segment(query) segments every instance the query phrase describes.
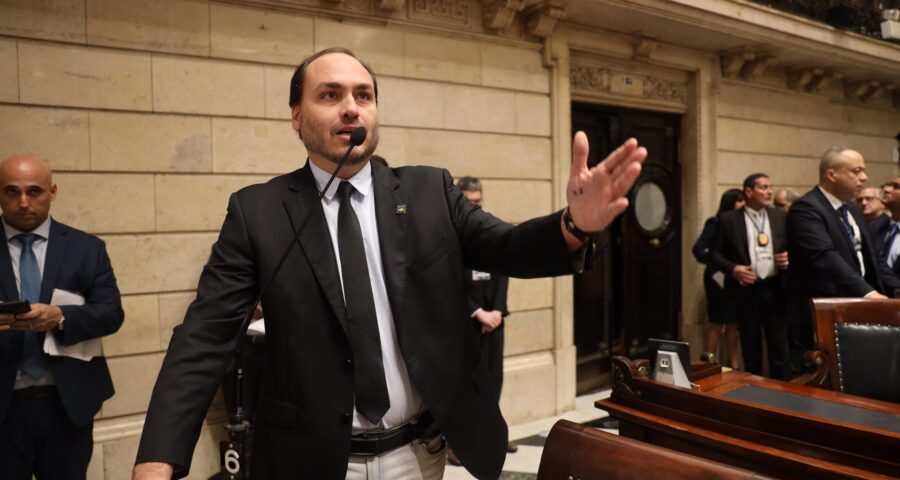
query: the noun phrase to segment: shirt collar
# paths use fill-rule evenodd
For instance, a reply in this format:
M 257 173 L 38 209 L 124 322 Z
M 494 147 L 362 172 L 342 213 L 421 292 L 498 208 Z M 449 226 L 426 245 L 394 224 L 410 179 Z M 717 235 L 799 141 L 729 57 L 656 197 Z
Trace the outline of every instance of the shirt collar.
M 367 162 L 365 166 L 355 175 L 348 180 L 358 192 L 364 197 L 370 195 L 372 188 L 372 182 L 371 163 Z M 317 185 L 317 189 L 320 193 L 332 175 L 308 160 L 309 164 Z M 324 195 L 327 200 L 331 201 L 336 193 L 338 186 L 342 179 L 336 178 Z
M 835 210 L 836 210 L 843 206 L 845 203 L 824 189 L 820 186 L 816 187 L 823 193 L 826 198 L 830 203 Z
M 49 215 L 39 226 L 30 232 L 23 232 L 9 225 L 6 221 L 5 217 L 1 217 L 4 231 L 8 242 L 17 235 L 24 233 L 33 233 L 44 239 L 48 239 L 49 237 L 51 219 Z
M 746 205 L 745 204 L 744 210 L 750 215 L 754 217 L 761 217 L 765 215 L 766 213 L 766 208 L 765 206 L 763 207 L 759 210 L 755 210 L 750 207 Z

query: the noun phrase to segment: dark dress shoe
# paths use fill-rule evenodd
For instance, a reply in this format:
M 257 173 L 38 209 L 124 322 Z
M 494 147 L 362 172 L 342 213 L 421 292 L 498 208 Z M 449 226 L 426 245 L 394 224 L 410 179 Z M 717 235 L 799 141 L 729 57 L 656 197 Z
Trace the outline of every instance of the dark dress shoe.
M 510 453 L 516 453 L 518 450 L 518 445 L 514 443 L 510 442 L 509 442 L 507 446 L 507 452 Z

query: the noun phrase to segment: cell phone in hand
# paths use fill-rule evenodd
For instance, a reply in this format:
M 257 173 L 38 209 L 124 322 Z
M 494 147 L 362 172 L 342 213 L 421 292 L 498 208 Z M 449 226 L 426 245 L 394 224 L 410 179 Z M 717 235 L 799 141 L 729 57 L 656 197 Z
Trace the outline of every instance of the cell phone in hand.
M 0 303 L 0 314 L 22 314 L 30 311 L 31 307 L 28 300 L 14 300 L 16 301 L 4 302 Z

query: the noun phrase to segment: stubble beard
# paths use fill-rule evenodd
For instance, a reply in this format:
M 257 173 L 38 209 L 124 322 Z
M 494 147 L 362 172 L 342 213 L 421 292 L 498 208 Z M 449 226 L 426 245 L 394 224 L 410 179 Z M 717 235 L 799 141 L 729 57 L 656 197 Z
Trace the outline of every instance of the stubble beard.
M 323 158 L 336 165 L 340 163 L 346 151 L 336 154 L 328 151 L 326 147 L 326 139 L 321 130 L 316 129 L 303 115 L 299 115 L 301 140 L 304 144 L 308 154 L 317 156 Z M 379 132 L 377 123 L 369 128 L 366 140 L 362 145 L 355 147 L 346 161 L 345 165 L 356 165 L 364 162 L 368 160 L 377 148 L 379 141 Z

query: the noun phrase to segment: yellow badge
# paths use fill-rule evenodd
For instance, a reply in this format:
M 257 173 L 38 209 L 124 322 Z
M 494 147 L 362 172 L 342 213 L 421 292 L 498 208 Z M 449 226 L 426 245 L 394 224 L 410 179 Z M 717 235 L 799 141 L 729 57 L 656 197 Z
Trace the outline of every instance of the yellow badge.
M 769 239 L 765 232 L 760 232 L 758 235 L 758 244 L 763 247 L 767 246 L 769 242 Z

